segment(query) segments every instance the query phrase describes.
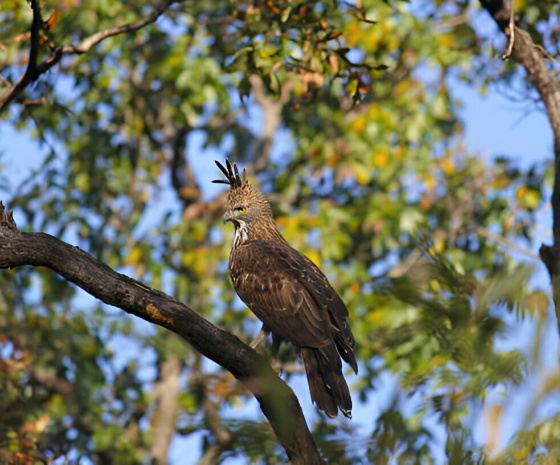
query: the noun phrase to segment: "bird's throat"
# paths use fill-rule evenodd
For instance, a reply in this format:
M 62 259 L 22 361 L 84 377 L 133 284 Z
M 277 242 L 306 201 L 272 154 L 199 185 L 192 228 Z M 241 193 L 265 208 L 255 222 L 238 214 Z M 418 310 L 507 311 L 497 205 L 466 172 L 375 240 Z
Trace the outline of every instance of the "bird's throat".
M 248 229 L 246 224 L 241 222 L 236 225 L 234 236 L 234 247 L 240 245 L 244 243 L 248 240 Z

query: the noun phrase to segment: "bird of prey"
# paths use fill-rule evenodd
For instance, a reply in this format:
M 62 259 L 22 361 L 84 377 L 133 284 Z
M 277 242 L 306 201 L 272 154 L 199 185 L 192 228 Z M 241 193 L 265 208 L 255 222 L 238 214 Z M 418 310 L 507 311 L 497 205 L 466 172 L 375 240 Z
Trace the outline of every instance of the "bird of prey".
M 289 245 L 276 226 L 270 205 L 262 193 L 247 182 L 244 169 L 241 177 L 236 164 L 226 161 L 226 167 L 216 161 L 218 167 L 227 178 L 213 182 L 228 184 L 230 188 L 225 206 L 224 223 L 232 222 L 235 227 L 235 234 L 229 258 L 229 268 L 234 288 L 241 299 L 263 323 L 263 332 L 272 332 L 273 340 L 276 344 L 283 340 L 290 342 L 299 348 L 306 372 L 312 401 L 331 418 L 337 417 L 339 408 L 346 417 L 351 418 L 352 403 L 348 387 L 342 373 L 341 358 L 348 362 L 356 374 L 358 369 L 353 350 L 355 342 L 347 318 L 349 314 L 346 307 L 325 276 L 312 261 Z

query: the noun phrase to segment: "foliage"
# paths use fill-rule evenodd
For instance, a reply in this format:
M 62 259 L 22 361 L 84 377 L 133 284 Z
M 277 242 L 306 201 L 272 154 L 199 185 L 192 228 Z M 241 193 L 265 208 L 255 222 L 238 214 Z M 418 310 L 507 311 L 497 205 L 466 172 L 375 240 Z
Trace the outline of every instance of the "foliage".
M 372 421 L 368 431 L 313 415 L 314 433 L 324 455 L 335 463 L 386 463 L 394 458 L 407 463 L 432 463 L 437 455 L 454 464 L 491 460 L 492 445 L 475 442 L 472 419 L 487 412 L 486 397 L 501 390 L 504 406 L 515 386 L 524 385 L 539 368 L 540 332 L 535 332 L 532 352 L 514 344 L 505 350 L 501 342 L 527 318 L 542 328 L 548 312 L 548 295 L 532 285 L 536 271 L 507 248 L 512 243 L 527 247 L 533 244 L 537 213 L 542 210 L 549 167 L 538 165 L 523 168 L 504 157 L 487 160 L 469 152 L 462 141 L 462 124 L 449 80 L 456 77 L 483 90 L 493 81 L 506 85 L 522 82 L 512 64 L 502 74 L 488 45 L 496 39 L 479 29 L 477 3 L 447 0 L 426 1 L 413 5 L 401 1 L 327 2 L 184 1 L 169 8 L 162 18 L 134 33 L 109 37 L 87 53 L 65 57 L 11 105 L 2 126 L 16 128 L 46 154 L 40 167 L 29 167 L 24 180 L 4 179 L 3 201 L 15 210 L 19 227 L 48 232 L 84 249 L 110 265 L 184 301 L 213 322 L 249 342 L 259 326 L 234 297 L 225 265 L 232 231 L 221 226 L 221 196 L 209 183 L 219 175 L 212 161 L 228 157 L 241 163 L 268 195 L 287 241 L 321 265 L 349 308 L 360 362 L 360 377 L 349 377 L 357 410 L 374 411 L 381 377 L 396 379 L 394 398 Z M 227 374 L 208 364 L 186 344 L 117 311 L 91 302 L 66 282 L 39 268 L 2 271 L 0 313 L 0 461 L 86 457 L 96 463 L 142 463 L 153 453 L 152 437 L 160 420 L 154 387 L 164 380 L 163 363 L 179 357 L 183 392 L 177 399 L 177 435 L 202 435 L 200 454 L 221 460 L 238 455 L 256 463 L 280 463 L 286 458 L 260 417 L 241 418 L 248 394 Z M 78 43 L 98 31 L 138 19 L 148 11 L 145 2 L 45 1 L 40 6 L 49 26 L 41 34 L 39 60 L 49 57 L 51 46 Z M 25 71 L 32 14 L 25 0 L 5 0 L 0 17 L 1 93 Z M 505 462 L 534 458 L 545 453 L 558 455 L 558 418 L 532 418 L 496 459 Z M 520 25 L 555 55 L 558 5 L 542 2 L 515 2 Z M 289 382 L 302 375 L 293 366 L 294 352 L 280 353 Z M 558 383 L 550 382 L 533 405 L 558 391 Z M 15 149 L 11 146 L 3 156 L 7 168 Z

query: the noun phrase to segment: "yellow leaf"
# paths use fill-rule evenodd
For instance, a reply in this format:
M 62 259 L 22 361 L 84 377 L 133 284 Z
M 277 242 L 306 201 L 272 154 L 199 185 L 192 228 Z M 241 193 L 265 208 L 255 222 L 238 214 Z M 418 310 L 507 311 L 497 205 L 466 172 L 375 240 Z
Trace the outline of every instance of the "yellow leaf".
M 281 227 L 289 227 L 294 224 L 294 222 L 297 220 L 293 217 L 284 216 L 282 217 L 278 217 L 276 220 L 276 224 Z
M 321 222 L 320 222 L 319 218 L 315 216 L 312 216 L 307 218 L 307 226 L 310 227 L 310 228 L 319 226 Z
M 392 32 L 394 25 L 394 21 L 387 17 L 382 17 L 378 22 L 379 27 L 380 27 L 382 32 L 386 35 L 390 35 Z
M 435 292 L 440 292 L 442 288 L 441 287 L 440 282 L 435 279 L 431 279 L 429 285 L 430 283 L 430 288 Z
M 232 393 L 233 389 L 233 387 L 231 383 L 226 381 L 227 382 L 217 382 L 210 390 L 211 393 L 218 396 L 222 397 L 226 397 Z
M 454 173 L 455 171 L 455 167 L 452 160 L 448 158 L 443 161 L 443 171 L 448 175 L 450 175 Z
M 524 196 L 528 190 L 528 187 L 524 185 L 521 185 L 517 190 L 516 194 L 518 201 L 521 201 Z
M 313 263 L 319 267 L 321 267 L 321 260 L 320 256 L 318 252 L 313 250 L 311 250 L 307 252 L 306 255 Z
M 353 95 L 357 92 L 358 88 L 358 80 L 352 79 L 345 85 L 346 89 L 349 94 Z
M 360 24 L 356 21 L 351 21 L 348 25 L 344 34 L 348 47 L 353 47 L 360 39 L 362 35 Z
M 540 196 L 538 192 L 533 189 L 529 190 L 525 196 L 525 207 L 531 210 L 535 209 L 537 207 L 540 200 Z
M 436 181 L 434 177 L 432 176 L 427 176 L 425 180 L 426 185 L 428 189 L 429 190 L 433 190 L 436 184 Z
M 541 318 L 545 318 L 547 316 L 548 310 L 550 304 L 548 296 L 544 292 L 540 290 L 535 290 L 529 295 L 524 299 L 524 305 L 533 317 L 535 314 Z
M 450 47 L 453 46 L 453 39 L 451 35 L 449 34 L 440 34 L 438 37 L 438 42 L 442 45 L 446 47 Z
M 444 238 L 439 237 L 435 238 L 434 237 L 433 247 L 432 245 L 431 250 L 437 254 L 439 254 L 443 252 L 445 248 L 445 243 Z
M 351 127 L 352 131 L 360 133 L 365 129 L 366 120 L 364 116 L 359 116 L 352 122 Z
M 511 182 L 510 178 L 506 176 L 499 176 L 494 180 L 492 184 L 495 189 L 502 189 L 508 186 Z
M 126 257 L 123 262 L 125 266 L 138 264 L 142 258 L 143 253 L 141 249 L 137 247 L 132 249 Z
M 411 86 L 410 81 L 406 80 L 403 80 L 398 83 L 397 84 L 394 89 L 395 95 L 400 96 L 405 95 L 409 90 Z
M 336 153 L 334 153 L 326 159 L 326 165 L 331 168 L 332 168 L 339 162 L 340 156 Z
M 90 190 L 90 178 L 88 173 L 84 172 L 80 172 L 75 176 L 74 180 L 76 187 L 80 190 L 85 193 L 88 193 Z
M 56 404 L 63 404 L 65 401 L 64 397 L 60 394 L 53 394 L 50 399 L 49 405 Z
M 381 168 L 387 165 L 389 161 L 389 157 L 387 152 L 383 151 L 377 151 L 373 156 L 373 163 L 375 167 Z
M 368 170 L 360 166 L 356 170 L 355 168 L 355 173 L 356 181 L 361 185 L 365 185 L 369 180 L 369 175 Z
M 371 322 L 376 323 L 378 324 L 382 322 L 383 318 L 383 313 L 382 311 L 377 309 L 373 311 L 368 314 L 368 318 Z
M 524 449 L 520 451 L 513 453 L 513 458 L 517 460 L 524 460 L 528 455 L 528 449 Z
M 133 123 L 135 130 L 139 133 L 141 133 L 142 132 L 144 128 L 144 124 L 142 120 L 140 119 L 136 119 Z

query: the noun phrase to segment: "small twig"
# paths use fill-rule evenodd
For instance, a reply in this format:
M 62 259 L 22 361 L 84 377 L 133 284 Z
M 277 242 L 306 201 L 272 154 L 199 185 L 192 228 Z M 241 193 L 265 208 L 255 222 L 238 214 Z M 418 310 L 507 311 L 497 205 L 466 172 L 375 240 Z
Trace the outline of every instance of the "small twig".
M 451 28 L 456 27 L 468 23 L 470 19 L 468 14 L 464 13 L 459 15 L 442 18 L 437 21 L 433 23 L 433 29 L 439 31 L 444 30 L 448 30 Z
M 154 7 L 153 11 L 149 15 L 134 22 L 127 24 L 113 27 L 94 34 L 87 38 L 77 45 L 70 45 L 62 47 L 62 54 L 68 54 L 72 53 L 81 54 L 90 50 L 91 48 L 107 38 L 121 34 L 135 31 L 155 21 L 176 0 L 164 0 Z
M 535 48 L 540 51 L 543 56 L 548 60 L 555 63 L 560 63 L 560 60 L 556 58 L 550 53 L 541 45 L 539 44 L 534 44 Z
M 477 235 L 483 236 L 493 241 L 501 244 L 507 247 L 517 251 L 533 259 L 540 260 L 540 256 L 539 255 L 521 247 L 499 235 L 492 232 L 486 229 L 481 227 L 477 227 L 474 231 Z
M 270 332 L 264 325 L 263 326 L 257 335 L 250 344 L 249 344 L 252 349 L 256 349 L 266 338 Z
M 387 276 L 392 279 L 401 277 L 407 274 L 415 264 L 420 258 L 424 247 L 424 243 L 420 243 L 410 254 L 408 257 L 398 263 L 394 266 L 387 272 Z
M 278 373 L 305 373 L 305 368 L 302 364 L 298 364 L 294 362 L 281 362 L 276 360 L 272 362 L 272 368 Z
M 509 27 L 508 46 L 505 53 L 504 53 L 501 58 L 504 62 L 509 58 L 512 52 L 515 38 L 515 34 L 514 11 L 514 0 L 511 0 L 510 12 Z

